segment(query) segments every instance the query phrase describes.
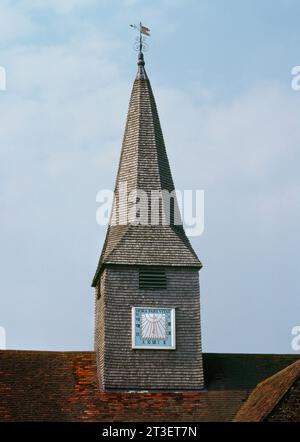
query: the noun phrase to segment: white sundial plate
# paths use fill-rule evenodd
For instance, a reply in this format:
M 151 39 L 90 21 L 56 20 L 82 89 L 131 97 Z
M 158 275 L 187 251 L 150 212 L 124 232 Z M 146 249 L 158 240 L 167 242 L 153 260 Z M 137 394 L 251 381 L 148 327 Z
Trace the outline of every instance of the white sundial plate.
M 175 308 L 143 307 L 132 307 L 132 348 L 137 349 L 175 349 Z

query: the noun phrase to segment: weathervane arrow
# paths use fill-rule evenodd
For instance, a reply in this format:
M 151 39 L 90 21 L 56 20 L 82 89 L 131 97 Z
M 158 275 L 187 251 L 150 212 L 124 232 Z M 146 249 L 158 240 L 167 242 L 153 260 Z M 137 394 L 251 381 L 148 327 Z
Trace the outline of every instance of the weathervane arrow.
M 145 35 L 150 36 L 150 29 L 140 24 L 140 33 L 141 33 Z
M 151 36 L 150 34 L 150 30 L 149 28 L 145 26 L 140 22 L 140 24 L 139 25 L 131 24 L 130 26 L 135 29 L 138 30 L 139 34 L 139 51 L 142 52 L 146 45 L 145 44 L 144 39 L 142 35 L 149 37 Z

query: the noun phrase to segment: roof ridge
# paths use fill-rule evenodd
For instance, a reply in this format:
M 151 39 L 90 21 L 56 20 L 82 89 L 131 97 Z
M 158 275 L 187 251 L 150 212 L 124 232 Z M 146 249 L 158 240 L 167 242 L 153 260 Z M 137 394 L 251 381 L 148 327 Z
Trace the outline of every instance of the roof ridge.
M 244 421 L 251 422 L 256 422 L 263 421 L 273 410 L 289 390 L 294 383 L 300 378 L 300 357 L 298 360 L 271 376 L 259 383 L 251 393 L 246 401 L 239 410 L 233 421 L 238 422 Z M 272 385 L 272 392 L 268 391 L 268 386 Z M 270 393 L 267 396 L 266 393 Z M 285 380 L 288 382 L 283 382 Z

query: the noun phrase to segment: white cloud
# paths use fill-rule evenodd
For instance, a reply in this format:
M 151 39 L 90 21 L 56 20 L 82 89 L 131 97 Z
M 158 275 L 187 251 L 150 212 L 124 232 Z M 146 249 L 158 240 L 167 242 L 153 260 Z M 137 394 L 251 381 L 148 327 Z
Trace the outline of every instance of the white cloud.
M 136 6 L 136 5 L 140 3 L 140 0 L 120 0 L 122 1 L 122 5 L 126 7 Z
M 6 162 L 7 188 L 19 189 L 18 199 L 22 199 L 23 192 L 33 191 L 41 173 L 45 176 L 54 174 L 63 178 L 65 172 L 72 173 L 85 161 L 91 162 L 90 167 L 94 167 L 94 156 L 100 148 L 103 153 L 109 150 L 114 134 L 119 132 L 118 119 L 111 118 L 113 114 L 120 111 L 120 102 L 127 89 L 121 78 L 116 64 L 109 59 L 106 51 L 110 48 L 113 53 L 114 43 L 104 42 L 104 36 L 91 34 L 84 42 L 74 40 L 68 44 L 44 47 L 34 46 L 16 47 L 5 54 L 9 75 L 9 89 L 2 96 L 0 107 L 2 118 L 1 143 L 3 147 L 0 154 L 2 161 Z M 24 166 L 32 169 L 29 177 L 21 172 Z M 126 109 L 125 99 L 123 99 L 123 115 Z M 101 42 L 96 45 L 95 40 Z M 9 200 L 12 196 L 6 195 Z M 18 158 L 18 163 L 13 159 Z M 35 168 L 35 163 L 40 166 Z
M 34 32 L 36 28 L 36 25 L 28 15 L 24 14 L 22 10 L 15 5 L 9 0 L 1 0 L 0 21 L 0 41 L 2 45 L 10 43 L 15 41 L 20 38 L 26 37 Z
M 6 281 L 2 280 L 1 287 L 7 294 L 0 299 L 0 320 L 7 317 L 12 342 L 21 340 L 18 323 L 22 324 L 23 334 L 34 348 L 44 339 L 44 347 L 59 344 L 65 319 L 52 330 L 54 315 L 58 315 L 57 306 L 49 305 L 52 299 L 54 303 L 67 301 L 69 295 L 59 301 L 55 294 L 50 298 L 50 291 L 66 291 L 65 284 L 73 272 L 82 274 L 78 281 L 78 294 L 85 292 L 89 298 L 74 295 L 74 312 L 66 319 L 70 332 L 65 334 L 66 342 L 71 342 L 77 323 L 82 324 L 92 316 L 87 310 L 93 303 L 89 287 L 92 269 L 86 260 L 87 270 L 78 272 L 76 262 L 90 240 L 84 237 L 87 231 L 99 240 L 99 248 L 103 233 L 97 226 L 95 220 L 96 207 L 95 196 L 101 186 L 112 185 L 111 165 L 117 162 L 121 133 L 120 121 L 124 121 L 130 85 L 123 79 L 113 56 L 119 45 L 101 34 L 92 32 L 63 44 L 14 46 L 1 55 L 5 58 L 9 79 L 7 92 L 1 94 L 0 106 L 1 120 L 0 144 L 0 161 L 5 165 L 0 178 L 1 240 L 4 244 L 1 255 L 2 268 L 6 275 Z M 21 267 L 19 277 L 23 280 L 21 292 L 16 289 L 17 282 L 9 283 L 14 276 L 16 249 Z M 13 292 L 17 298 L 15 313 L 11 315 Z M 57 257 L 54 244 L 59 238 L 60 251 Z M 33 307 L 24 312 L 24 301 Z M 66 281 L 60 271 L 65 266 Z M 47 286 L 41 293 L 42 279 Z M 82 342 L 87 338 L 83 331 Z M 41 316 L 45 317 L 45 321 L 40 321 Z M 81 224 L 82 234 L 78 229 Z M 47 309 L 53 313 L 46 314 Z
M 96 6 L 99 1 L 95 0 L 22 0 L 22 5 L 26 8 L 34 10 L 43 9 L 53 10 L 55 12 L 59 14 L 68 14 L 73 11 L 80 8 L 84 7 L 86 9 L 92 6 Z M 104 2 L 106 0 L 101 0 Z
M 216 101 L 199 105 L 199 100 L 180 91 L 167 90 L 159 90 L 159 96 L 162 108 L 162 117 L 171 129 L 167 133 L 171 143 L 176 143 L 182 153 L 188 147 L 190 154 L 187 160 L 195 155 L 204 155 L 208 171 L 204 173 L 204 178 L 220 182 L 228 177 L 228 171 L 232 170 L 240 178 L 258 179 L 263 180 L 271 174 L 276 174 L 288 162 L 289 166 L 294 155 L 298 156 L 298 146 L 300 139 L 300 128 L 297 122 L 299 101 L 297 96 L 291 94 L 280 84 L 271 82 L 251 88 L 229 102 L 225 103 Z

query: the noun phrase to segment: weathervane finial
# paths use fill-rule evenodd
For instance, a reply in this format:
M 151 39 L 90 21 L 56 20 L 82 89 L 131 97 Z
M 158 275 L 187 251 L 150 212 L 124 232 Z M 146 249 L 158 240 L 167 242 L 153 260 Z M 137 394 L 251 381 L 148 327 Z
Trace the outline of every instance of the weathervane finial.
M 145 37 L 143 37 L 144 35 L 150 37 L 150 30 L 149 28 L 145 26 L 140 22 L 139 25 L 131 24 L 130 26 L 135 29 L 138 30 L 139 34 L 139 35 L 137 38 L 135 49 L 138 50 L 140 54 L 141 53 L 148 48 Z

